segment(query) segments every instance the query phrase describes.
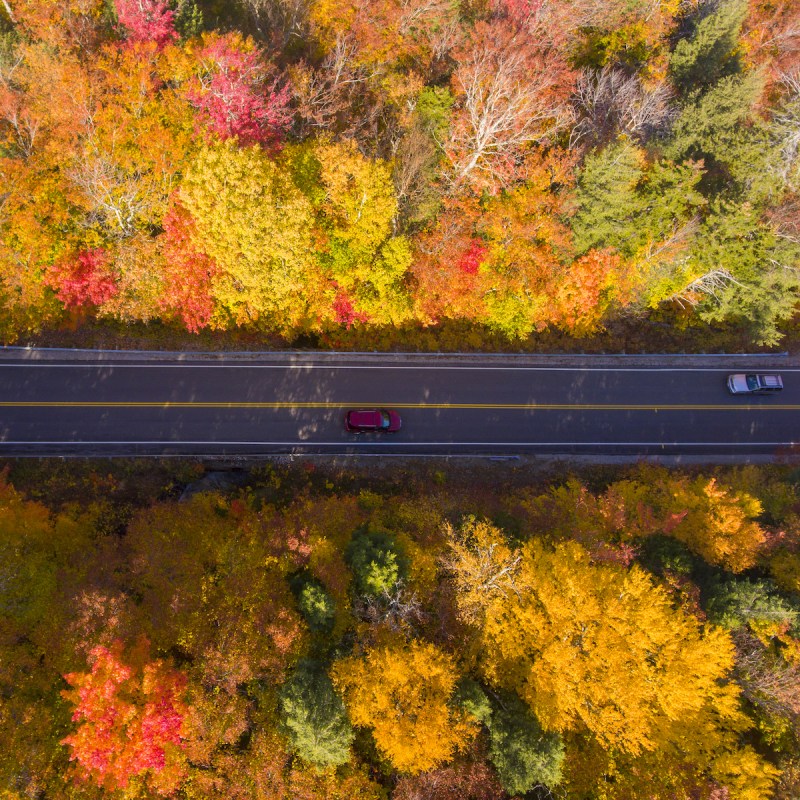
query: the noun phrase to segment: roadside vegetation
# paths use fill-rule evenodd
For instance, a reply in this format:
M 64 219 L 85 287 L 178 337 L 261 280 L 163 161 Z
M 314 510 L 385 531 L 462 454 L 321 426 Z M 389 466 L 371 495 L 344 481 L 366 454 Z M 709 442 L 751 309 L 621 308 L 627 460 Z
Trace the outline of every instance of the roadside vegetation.
M 800 9 L 794 0 L 297 0 L 0 0 L 0 341 L 122 341 L 132 325 L 141 341 L 177 346 L 203 331 L 212 349 L 233 342 L 367 348 L 521 348 L 598 349 L 728 349 L 777 343 L 791 325 L 799 292 Z
M 800 475 L 787 467 L 677 470 L 646 466 L 535 474 L 509 465 L 462 468 L 415 466 L 365 474 L 305 464 L 253 468 L 227 493 L 184 492 L 203 472 L 195 464 L 18 462 L 5 471 L 0 490 L 0 793 L 5 800 L 73 798 L 250 798 L 254 800 L 562 798 L 566 800 L 792 800 L 800 788 Z

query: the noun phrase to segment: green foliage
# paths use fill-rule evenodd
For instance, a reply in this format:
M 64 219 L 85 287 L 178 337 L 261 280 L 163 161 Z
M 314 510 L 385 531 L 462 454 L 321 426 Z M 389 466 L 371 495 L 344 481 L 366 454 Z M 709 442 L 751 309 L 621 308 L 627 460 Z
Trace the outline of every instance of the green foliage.
M 753 205 L 719 201 L 712 206 L 711 215 L 704 222 L 692 253 L 692 261 L 696 275 L 701 276 L 723 269 L 729 276 L 707 299 L 700 312 L 703 318 L 710 321 L 737 320 L 748 326 L 756 342 L 775 345 L 782 337 L 777 325 L 791 317 L 800 296 L 800 274 L 796 271 L 800 261 L 800 245 L 783 238 L 777 237 L 773 230 L 763 224 Z
M 319 581 L 310 578 L 306 578 L 299 582 L 297 593 L 298 608 L 311 629 L 315 631 L 329 631 L 333 624 L 335 616 L 335 602 Z
M 739 34 L 748 9 L 747 0 L 723 0 L 710 14 L 705 10 L 715 8 L 711 3 L 701 6 L 698 14 L 707 13 L 697 20 L 690 35 L 678 41 L 670 57 L 670 75 L 674 83 L 683 90 L 691 90 L 700 86 L 709 85 L 723 77 L 742 71 L 742 51 L 739 39 Z
M 343 702 L 335 692 L 330 679 L 320 665 L 307 661 L 299 663 L 289 679 L 282 687 L 279 694 L 280 703 L 283 714 L 283 723 L 289 737 L 292 749 L 306 762 L 322 767 L 344 764 L 349 760 L 354 733 L 348 719 Z
M 408 569 L 408 562 L 406 557 L 395 538 L 386 532 L 361 529 L 355 533 L 347 551 L 347 561 L 354 573 L 356 594 L 373 597 L 392 592 L 396 585 L 407 577 Z
M 415 109 L 416 114 L 423 129 L 433 137 L 438 145 L 445 140 L 450 124 L 451 114 L 454 103 L 454 98 L 448 87 L 426 86 L 419 92 Z
M 544 732 L 538 721 L 525 704 L 513 695 L 505 693 L 495 705 L 488 725 L 490 737 L 489 756 L 496 769 L 503 788 L 511 795 L 522 794 L 540 785 L 551 789 L 560 783 L 565 752 L 563 741 L 558 734 Z
M 759 633 L 772 629 L 780 629 L 797 625 L 800 620 L 800 608 L 782 596 L 772 581 L 762 579 L 756 580 L 739 578 L 715 581 L 705 592 L 705 608 L 711 622 L 731 630 L 748 625 L 754 632 Z
M 182 39 L 187 40 L 199 36 L 204 29 L 204 21 L 202 9 L 196 0 L 180 0 L 175 18 L 175 27 Z
M 494 765 L 503 788 L 511 795 L 523 794 L 538 785 L 552 789 L 561 782 L 565 750 L 563 741 L 558 734 L 545 732 L 529 708 L 514 695 L 508 692 L 501 692 L 490 699 L 478 683 L 468 678 L 460 682 L 456 699 L 463 709 L 487 727 L 489 735 L 489 757 Z
M 571 221 L 578 253 L 584 253 L 593 248 L 614 247 L 626 256 L 634 256 L 647 245 L 657 243 L 667 238 L 703 206 L 705 201 L 696 188 L 702 174 L 696 164 L 677 164 L 662 161 L 647 165 L 643 151 L 626 141 L 619 141 L 587 157 L 579 177 L 576 196 L 577 210 Z
M 736 188 L 762 197 L 767 190 L 762 184 L 767 166 L 772 158 L 764 125 L 754 118 L 752 109 L 763 88 L 763 78 L 756 72 L 724 77 L 705 92 L 697 90 L 690 93 L 673 127 L 671 137 L 665 148 L 665 154 L 676 161 L 688 158 L 704 160 L 708 169 L 712 171 L 712 180 L 706 182 L 714 192 Z M 735 182 L 734 186 L 729 185 L 732 177 Z
M 644 567 L 658 575 L 663 575 L 668 572 L 681 576 L 688 577 L 693 572 L 695 565 L 695 558 L 691 552 L 685 544 L 671 537 L 663 535 L 654 535 L 645 539 L 642 545 L 639 561 Z
M 644 204 L 637 190 L 644 168 L 644 157 L 642 151 L 629 143 L 621 142 L 609 146 L 588 156 L 578 177 L 576 199 L 577 210 L 571 221 L 577 253 L 582 254 L 593 248 L 608 247 L 627 249 L 630 236 L 639 226 L 639 218 L 644 209 Z

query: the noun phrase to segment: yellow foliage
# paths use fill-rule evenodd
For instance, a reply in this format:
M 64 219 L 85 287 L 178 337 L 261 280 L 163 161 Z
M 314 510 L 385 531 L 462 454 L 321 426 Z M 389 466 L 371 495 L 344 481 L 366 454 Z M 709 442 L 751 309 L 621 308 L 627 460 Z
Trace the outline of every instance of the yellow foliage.
M 198 248 L 212 257 L 223 270 L 213 284 L 214 298 L 237 325 L 261 320 L 276 327 L 290 327 L 300 322 L 295 315 L 307 309 L 319 282 L 311 273 L 313 268 L 311 228 L 313 220 L 311 204 L 293 183 L 288 172 L 256 146 L 240 149 L 234 141 L 205 145 L 197 155 L 181 186 L 181 200 L 195 219 L 199 235 Z
M 742 490 L 735 494 L 719 484 L 715 478 L 700 477 L 690 482 L 683 477 L 669 482 L 665 488 L 671 495 L 670 501 L 678 514 L 686 513 L 684 519 L 672 530 L 672 535 L 710 563 L 722 566 L 736 573 L 752 567 L 756 562 L 759 551 L 766 539 L 765 530 L 754 520 L 762 513 L 762 505 L 758 499 Z
M 782 589 L 792 592 L 800 594 L 800 553 L 791 552 L 786 550 L 781 550 L 773 556 L 770 562 L 770 571 L 775 580 Z
M 673 608 L 665 591 L 654 585 L 643 569 L 591 564 L 586 550 L 574 543 L 566 543 L 549 552 L 536 540 L 523 547 L 516 593 L 496 598 L 486 611 L 482 627 L 484 675 L 491 683 L 520 693 L 546 728 L 562 731 L 586 727 L 605 746 L 635 755 L 691 736 L 692 730 L 702 730 L 705 737 L 717 718 L 730 729 L 744 724 L 737 706 L 738 690 L 721 682 L 733 663 L 733 646 L 727 634 L 715 627 L 703 631 L 696 620 Z M 683 727 L 691 719 L 692 729 Z
M 501 530 L 487 522 L 468 518 L 457 531 L 449 523 L 444 526 L 448 544 L 448 551 L 442 560 L 452 579 L 455 586 L 459 614 L 464 621 L 471 622 L 480 621 L 496 601 L 506 598 L 516 591 L 515 583 L 519 570 L 520 557 L 507 544 Z
M 354 725 L 370 727 L 378 749 L 399 771 L 414 773 L 430 770 L 448 761 L 471 740 L 477 730 L 470 717 L 449 707 L 458 679 L 454 659 L 430 643 L 413 641 L 391 643 L 369 649 L 362 657 L 351 657 L 339 661 L 333 666 L 332 677 L 335 686 L 343 694 L 350 718 Z

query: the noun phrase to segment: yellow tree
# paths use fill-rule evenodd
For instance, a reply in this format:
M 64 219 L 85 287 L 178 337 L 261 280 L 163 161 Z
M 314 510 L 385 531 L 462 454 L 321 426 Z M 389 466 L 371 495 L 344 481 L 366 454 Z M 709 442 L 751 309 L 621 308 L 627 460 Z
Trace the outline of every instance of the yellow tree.
M 699 476 L 693 480 L 662 472 L 654 487 L 653 497 L 661 511 L 680 521 L 671 528 L 670 533 L 711 564 L 718 565 L 737 573 L 754 566 L 767 533 L 755 519 L 762 513 L 762 505 L 756 497 L 742 490 L 735 492 L 719 483 L 717 479 Z
M 347 710 L 353 724 L 370 728 L 379 751 L 400 771 L 414 773 L 430 770 L 450 760 L 456 752 L 464 747 L 475 734 L 476 728 L 465 713 L 457 711 L 450 705 L 458 679 L 454 659 L 431 643 L 416 641 L 408 642 L 396 641 L 368 649 L 363 655 L 343 659 L 334 664 L 332 676 L 334 684 L 344 697 Z
M 234 139 L 223 143 L 215 142 L 202 147 L 191 165 L 180 189 L 181 202 L 196 221 L 198 249 L 214 259 L 219 268 L 212 281 L 212 294 L 222 310 L 234 324 L 259 322 L 270 327 L 290 328 L 301 323 L 311 312 L 314 294 L 321 282 L 314 273 L 312 230 L 313 212 L 311 204 L 294 184 L 288 170 L 267 155 L 257 146 L 240 149 Z M 225 317 L 216 324 L 224 324 Z
M 323 140 L 310 146 L 298 148 L 294 155 L 299 182 L 318 207 L 318 219 L 321 243 L 320 260 L 339 295 L 339 306 L 345 297 L 356 313 L 379 324 L 398 324 L 410 316 L 410 301 L 403 281 L 412 259 L 410 247 L 405 237 L 391 235 L 398 205 L 389 165 L 381 159 L 372 160 L 362 155 L 353 142 L 334 142 Z
M 733 664 L 734 648 L 728 635 L 716 627 L 703 628 L 696 619 L 673 607 L 669 597 L 642 569 L 592 564 L 588 552 L 575 542 L 562 543 L 552 551 L 534 539 L 521 548 L 513 592 L 486 592 L 479 630 L 482 650 L 481 669 L 489 684 L 516 692 L 526 701 L 547 730 L 589 732 L 604 748 L 634 759 L 659 750 L 681 752 L 690 763 L 735 785 L 737 768 L 755 783 L 770 784 L 771 772 L 750 750 L 737 748 L 737 734 L 748 725 L 738 706 L 739 690 L 725 679 Z

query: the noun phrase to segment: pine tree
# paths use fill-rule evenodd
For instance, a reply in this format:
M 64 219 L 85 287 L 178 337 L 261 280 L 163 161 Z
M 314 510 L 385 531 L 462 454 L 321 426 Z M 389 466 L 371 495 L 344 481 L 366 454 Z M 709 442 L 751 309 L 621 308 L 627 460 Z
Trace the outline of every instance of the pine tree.
M 284 726 L 288 734 L 292 749 L 305 761 L 321 767 L 346 763 L 350 757 L 350 748 L 354 735 L 341 700 L 335 693 L 331 681 L 320 665 L 306 661 L 298 665 L 287 682 L 282 686 L 279 694 Z

